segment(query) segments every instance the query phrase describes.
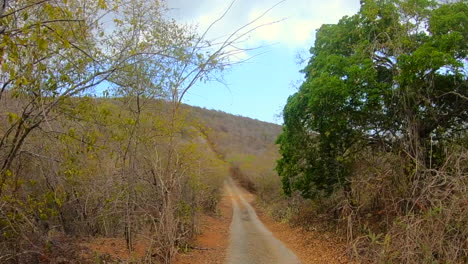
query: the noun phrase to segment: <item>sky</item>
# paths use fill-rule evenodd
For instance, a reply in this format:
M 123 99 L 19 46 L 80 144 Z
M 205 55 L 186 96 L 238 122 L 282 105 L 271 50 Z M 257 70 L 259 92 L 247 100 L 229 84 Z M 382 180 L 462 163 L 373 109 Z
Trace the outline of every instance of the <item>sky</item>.
M 351 16 L 359 11 L 359 0 L 236 0 L 224 18 L 212 27 L 206 36 L 207 39 L 222 39 L 237 29 L 258 18 L 271 8 L 264 16 L 245 30 L 258 28 L 246 35 L 238 45 L 242 49 L 260 48 L 242 52 L 231 59 L 235 61 L 247 61 L 233 66 L 222 74 L 223 83 L 217 82 L 199 83 L 191 89 L 184 99 L 184 103 L 257 119 L 278 124 L 282 123 L 281 112 L 289 96 L 296 92 L 298 87 L 303 82 L 303 75 L 299 72 L 305 65 L 300 58 L 307 60 L 310 56 L 308 51 L 314 42 L 316 30 L 323 24 L 335 24 L 345 15 Z M 181 23 L 195 25 L 200 32 L 204 32 L 208 26 L 225 12 L 233 1 L 229 0 L 167 0 L 168 15 Z

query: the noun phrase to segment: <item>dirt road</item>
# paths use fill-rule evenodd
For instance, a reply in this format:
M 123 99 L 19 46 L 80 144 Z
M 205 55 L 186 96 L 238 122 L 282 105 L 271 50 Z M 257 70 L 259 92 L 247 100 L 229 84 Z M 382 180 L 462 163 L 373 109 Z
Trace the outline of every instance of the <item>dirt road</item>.
M 253 208 L 247 201 L 243 191 L 234 184 L 233 180 L 229 178 L 226 182 L 226 187 L 228 194 L 231 198 L 233 207 L 233 212 L 232 221 L 230 229 L 230 244 L 227 253 L 226 264 L 287 264 L 300 264 L 298 259 L 291 250 L 290 250 L 269 231 L 259 219 Z
M 223 195 L 219 205 L 219 216 L 202 215 L 202 232 L 195 240 L 193 246 L 202 250 L 192 250 L 178 255 L 173 264 L 274 264 L 307 263 L 314 264 L 318 263 L 337 264 L 353 263 L 346 255 L 346 248 L 344 243 L 339 241 L 331 234 L 312 231 L 307 231 L 300 227 L 292 227 L 285 223 L 275 221 L 263 211 L 259 206 L 256 213 L 251 205 L 256 200 L 255 196 L 247 191 L 235 185 L 232 180 L 228 180 L 224 186 Z M 297 257 L 289 249 L 295 253 Z

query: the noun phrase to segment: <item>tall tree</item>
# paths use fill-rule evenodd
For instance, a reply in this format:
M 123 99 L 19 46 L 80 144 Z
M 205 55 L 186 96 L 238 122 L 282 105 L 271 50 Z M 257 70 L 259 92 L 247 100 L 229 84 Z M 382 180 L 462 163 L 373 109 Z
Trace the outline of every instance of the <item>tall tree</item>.
M 400 148 L 412 159 L 415 174 L 421 167 L 434 166 L 432 157 L 427 153 L 430 142 L 438 142 L 440 148 L 443 142 L 466 129 L 468 114 L 466 67 L 468 28 L 468 6 L 466 1 L 443 3 L 427 0 L 363 0 L 359 13 L 351 17 L 344 17 L 335 25 L 323 25 L 317 32 L 315 44 L 310 51 L 312 55 L 304 72 L 306 79 L 297 93 L 290 97 L 284 111 L 284 130 L 278 141 L 282 157 L 277 166 L 286 194 L 298 189 L 307 198 L 323 192 L 330 193 L 337 187 L 347 187 L 352 164 L 355 158 L 355 153 L 370 145 L 390 149 Z

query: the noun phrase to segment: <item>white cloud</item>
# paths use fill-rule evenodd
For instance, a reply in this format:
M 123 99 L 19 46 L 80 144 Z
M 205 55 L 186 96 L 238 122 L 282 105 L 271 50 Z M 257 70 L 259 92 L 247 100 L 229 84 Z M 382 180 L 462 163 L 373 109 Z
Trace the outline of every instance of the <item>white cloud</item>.
M 243 45 L 247 47 L 272 43 L 283 45 L 291 49 L 306 48 L 311 47 L 315 31 L 323 24 L 337 23 L 339 19 L 345 15 L 353 15 L 359 10 L 359 0 L 285 0 L 265 15 L 258 21 L 249 27 L 250 29 L 257 26 L 264 25 L 249 34 Z M 170 15 L 179 21 L 198 24 L 200 30 L 204 30 L 214 21 L 221 16 L 230 4 L 230 0 L 167 0 L 167 6 L 171 8 Z M 237 0 L 224 18 L 212 28 L 208 37 L 213 38 L 223 37 L 260 16 L 267 10 L 279 2 L 275 0 Z

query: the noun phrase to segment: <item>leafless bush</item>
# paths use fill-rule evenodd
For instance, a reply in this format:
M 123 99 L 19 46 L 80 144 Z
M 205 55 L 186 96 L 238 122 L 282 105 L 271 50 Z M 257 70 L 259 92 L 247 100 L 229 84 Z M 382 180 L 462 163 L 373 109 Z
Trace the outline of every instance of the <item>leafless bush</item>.
M 155 123 L 164 126 L 166 121 L 145 111 L 138 131 L 141 142 L 132 154 L 134 167 L 125 169 L 125 175 L 132 177 L 131 185 L 122 174 L 123 163 L 121 157 L 123 146 L 128 138 L 126 119 L 131 114 L 115 101 L 91 100 L 85 98 L 72 101 L 72 108 L 76 109 L 86 100 L 87 107 L 72 119 L 60 118 L 31 134 L 30 139 L 24 146 L 13 166 L 12 176 L 19 177 L 19 182 L 8 182 L 0 206 L 0 226 L 2 233 L 0 241 L 1 262 L 22 263 L 33 262 L 40 258 L 49 258 L 60 250 L 56 246 L 57 238 L 69 236 L 92 236 L 121 237 L 128 232 L 132 232 L 132 237 L 146 237 L 151 243 L 148 250 L 148 259 L 157 258 L 167 263 L 182 246 L 197 232 L 198 216 L 203 210 L 215 210 L 224 178 L 227 174 L 227 165 L 208 149 L 196 128 L 184 137 L 174 136 L 173 162 L 168 162 L 168 137 L 154 137 L 154 134 L 161 134 L 164 129 L 155 128 Z M 73 255 L 69 251 L 64 257 Z
M 408 179 L 403 172 L 404 164 L 399 158 L 386 154 L 374 158 L 368 157 L 373 166 L 365 165 L 368 174 L 370 167 L 374 177 L 369 177 L 365 173 L 356 176 L 353 183 L 355 187 L 356 207 L 349 213 L 351 221 L 350 226 L 359 231 L 352 234 L 352 244 L 353 253 L 361 259 L 369 262 L 390 263 L 463 263 L 468 260 L 468 213 L 466 209 L 468 204 L 468 183 L 467 164 L 468 154 L 464 148 L 448 150 L 448 156 L 445 163 L 438 169 L 426 168 L 420 171 L 420 176 Z

